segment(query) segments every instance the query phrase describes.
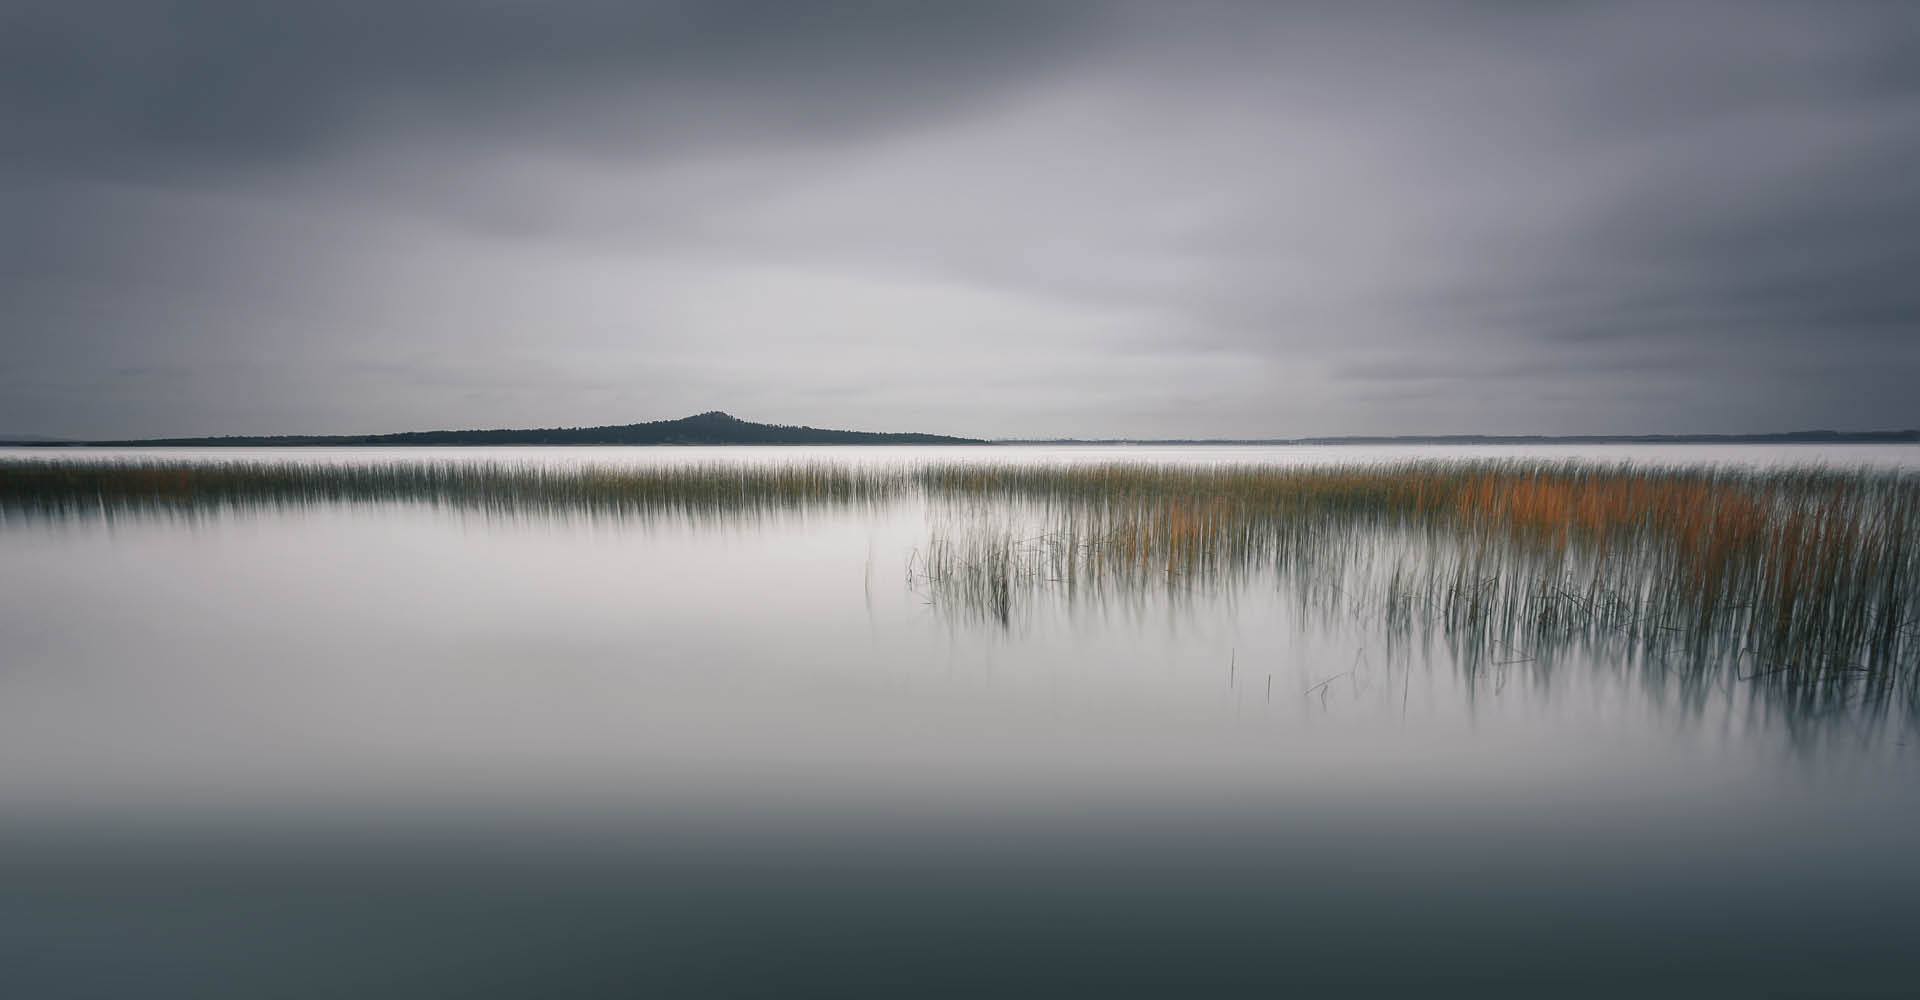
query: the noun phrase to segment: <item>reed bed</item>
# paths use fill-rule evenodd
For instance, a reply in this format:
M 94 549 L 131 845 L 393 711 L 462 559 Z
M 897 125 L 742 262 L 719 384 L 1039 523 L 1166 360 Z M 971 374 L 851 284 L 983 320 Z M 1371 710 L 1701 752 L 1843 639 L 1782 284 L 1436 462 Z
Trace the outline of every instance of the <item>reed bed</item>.
M 93 462 L 30 460 L 0 462 L 0 514 L 46 517 L 103 516 L 162 513 L 191 514 L 332 504 L 410 504 L 507 515 L 589 514 L 615 516 L 674 514 L 726 516 L 780 510 L 881 504 L 915 487 L 903 474 L 867 472 L 825 462 L 743 466 L 712 464 L 649 468 L 590 466 L 561 468 L 529 464 L 444 462 L 343 464 L 159 461 Z
M 1270 573 L 1297 595 L 1333 593 L 1395 628 L 1436 630 L 1473 658 L 1475 649 L 1545 658 L 1579 644 L 1668 669 L 1691 685 L 1741 678 L 1811 707 L 1898 703 L 1920 712 L 1920 475 L 1896 471 L 1653 467 L 1517 461 L 1451 461 L 1341 467 L 947 464 L 891 469 L 813 463 L 622 468 L 453 463 L 322 464 L 0 460 L 0 517 L 71 517 L 367 503 L 406 503 L 500 514 L 733 517 L 766 512 L 927 502 L 957 527 L 938 529 L 908 567 L 908 578 L 941 605 L 1005 624 L 1039 594 L 1129 594 L 1214 587 Z M 1019 515 L 959 517 L 961 511 Z
M 1920 478 L 1900 471 L 1681 469 L 1566 463 L 1461 461 L 1337 468 L 957 465 L 922 469 L 919 476 L 933 494 L 1033 504 L 1054 527 L 1036 537 L 958 542 L 936 535 L 928 548 L 990 552 L 1010 583 L 1070 587 L 1180 587 L 1260 570 L 1278 570 L 1304 593 L 1315 587 L 1340 593 L 1398 625 L 1435 627 L 1468 649 L 1546 656 L 1577 642 L 1658 661 L 1703 684 L 1721 669 L 1820 706 L 1895 700 L 1920 708 Z

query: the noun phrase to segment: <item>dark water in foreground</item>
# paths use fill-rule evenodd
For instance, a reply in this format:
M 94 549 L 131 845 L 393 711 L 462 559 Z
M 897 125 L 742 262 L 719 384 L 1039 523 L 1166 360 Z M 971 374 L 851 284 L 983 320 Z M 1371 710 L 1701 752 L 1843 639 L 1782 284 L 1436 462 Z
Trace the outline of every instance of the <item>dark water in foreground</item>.
M 1918 988 L 1920 769 L 1909 724 L 1783 715 L 1742 686 L 1679 691 L 1631 664 L 1574 659 L 1466 674 L 1443 642 L 1391 643 L 1374 621 L 1316 610 L 1260 578 L 1188 598 L 1032 606 L 1006 628 L 949 613 L 906 584 L 908 559 L 950 513 L 911 505 L 718 522 L 514 520 L 385 507 L 0 525 L 0 995 L 28 997 L 1123 995 L 1906 996 Z
M 900 817 L 884 810 L 841 809 L 835 816 L 704 816 L 687 824 L 493 838 L 468 831 L 295 832 L 10 842 L 4 865 L 11 996 L 421 996 L 997 994 L 1187 995 L 1249 991 L 1360 994 L 1898 996 L 1910 991 L 1914 880 L 1903 840 L 1872 828 L 1897 818 L 1860 804 L 1787 828 L 1734 831 L 1685 812 L 1627 823 L 1554 799 L 1340 810 L 1310 798 L 1258 809 L 1221 807 L 1168 819 L 1159 808 L 1067 809 L 1051 824 L 1029 816 Z

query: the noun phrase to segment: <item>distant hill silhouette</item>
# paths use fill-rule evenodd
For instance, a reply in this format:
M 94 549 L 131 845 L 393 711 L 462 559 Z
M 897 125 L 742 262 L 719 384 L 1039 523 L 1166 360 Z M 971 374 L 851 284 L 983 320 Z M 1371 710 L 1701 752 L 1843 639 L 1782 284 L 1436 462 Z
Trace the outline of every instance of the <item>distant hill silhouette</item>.
M 718 410 L 678 419 L 623 425 L 569 428 L 423 431 L 365 435 L 268 436 L 234 436 L 95 441 L 87 444 L 123 446 L 485 445 L 948 445 L 987 444 L 982 440 L 921 433 L 886 433 L 839 430 L 747 422 Z
M 1552 435 L 1432 435 L 1217 439 L 999 439 L 992 441 L 935 434 L 850 431 L 744 421 L 718 410 L 677 419 L 622 425 L 565 428 L 425 431 L 362 435 L 233 436 L 81 441 L 40 436 L 0 437 L 0 444 L 53 447 L 62 445 L 141 446 L 470 445 L 1087 445 L 1514 445 L 1619 444 L 1920 444 L 1920 430 L 1843 431 L 1821 430 L 1742 434 Z

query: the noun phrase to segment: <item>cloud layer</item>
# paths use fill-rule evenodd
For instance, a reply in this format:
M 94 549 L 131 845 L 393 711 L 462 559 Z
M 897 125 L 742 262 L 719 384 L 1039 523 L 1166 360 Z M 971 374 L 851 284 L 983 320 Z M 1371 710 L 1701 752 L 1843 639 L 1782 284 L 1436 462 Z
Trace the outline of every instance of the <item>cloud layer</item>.
M 1920 47 L 1920 7 L 1864 3 L 1485 4 L 570 2 L 395 0 L 375 6 L 188 0 L 27 3 L 13 5 L 0 36 L 0 214 L 0 431 L 116 436 L 622 423 L 721 407 L 751 419 L 998 436 L 1285 436 L 1328 433 L 1733 431 L 1920 426 Z

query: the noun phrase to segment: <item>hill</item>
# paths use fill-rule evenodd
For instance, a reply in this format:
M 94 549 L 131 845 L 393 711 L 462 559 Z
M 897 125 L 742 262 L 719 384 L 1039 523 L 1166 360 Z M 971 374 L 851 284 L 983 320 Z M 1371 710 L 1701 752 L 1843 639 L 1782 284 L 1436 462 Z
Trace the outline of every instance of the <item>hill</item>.
M 867 432 L 748 422 L 719 411 L 711 411 L 684 418 L 623 425 L 566 428 L 422 431 L 364 435 L 268 436 L 235 436 L 96 441 L 87 444 L 119 446 L 272 446 L 367 445 L 403 446 L 450 445 L 979 445 L 987 441 L 933 434 Z

